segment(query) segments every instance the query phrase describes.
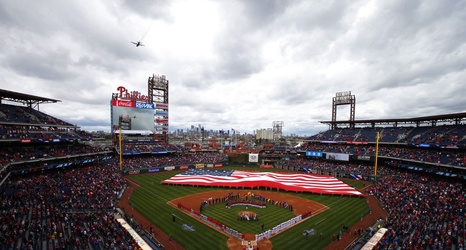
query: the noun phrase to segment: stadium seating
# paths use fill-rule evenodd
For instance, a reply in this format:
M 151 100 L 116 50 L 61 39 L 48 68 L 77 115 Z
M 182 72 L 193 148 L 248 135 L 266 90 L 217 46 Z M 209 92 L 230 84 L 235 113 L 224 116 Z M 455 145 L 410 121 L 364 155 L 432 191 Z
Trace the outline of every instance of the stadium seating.
M 379 132 L 380 137 L 379 142 L 403 144 L 401 143 L 420 144 L 429 144 L 441 146 L 450 146 L 454 145 L 459 146 L 466 146 L 466 125 L 443 125 L 441 126 L 431 126 L 409 127 L 385 127 L 363 128 L 340 128 L 333 130 L 324 131 L 312 136 L 308 137 L 307 140 L 312 141 L 334 141 L 375 142 L 377 132 Z
M 0 104 L 0 225 L 0 249 L 137 249 L 138 245 L 130 234 L 115 219 L 116 204 L 127 182 L 117 170 L 116 160 L 112 160 L 109 152 L 101 148 L 91 146 L 85 143 L 92 139 L 92 135 L 78 129 L 74 125 L 32 109 L 24 107 Z
M 0 249 L 70 249 L 74 247 L 86 249 L 136 249 L 136 243 L 115 219 L 116 203 L 126 184 L 125 180 L 118 171 L 119 163 L 112 155 L 120 151 L 118 144 L 112 152 L 83 143 L 93 139 L 90 134 L 65 121 L 30 108 L 0 104 L 0 226 Z M 466 143 L 466 125 L 443 125 L 438 126 L 409 127 L 345 128 L 324 131 L 308 138 L 307 142 L 291 151 L 287 146 L 273 145 L 260 153 L 261 159 L 276 161 L 284 167 L 320 174 L 369 179 L 374 170 L 371 162 L 351 161 L 347 162 L 329 161 L 321 158 L 307 157 L 303 153 L 307 151 L 349 154 L 356 156 L 375 156 L 376 133 L 380 133 L 378 154 L 383 160 L 378 169 L 378 179 L 367 191 L 378 198 L 389 214 L 385 225 L 389 230 L 377 247 L 384 249 L 465 249 L 466 200 L 464 181 L 454 177 L 465 174 L 466 155 L 464 150 Z M 225 155 L 217 152 L 188 151 L 174 145 L 164 145 L 155 141 L 126 141 L 123 145 L 124 171 L 202 163 L 215 163 L 225 161 Z M 196 174 L 197 169 L 190 169 L 184 174 Z M 211 171 L 220 174 L 224 171 Z M 356 144 L 345 142 L 362 142 Z

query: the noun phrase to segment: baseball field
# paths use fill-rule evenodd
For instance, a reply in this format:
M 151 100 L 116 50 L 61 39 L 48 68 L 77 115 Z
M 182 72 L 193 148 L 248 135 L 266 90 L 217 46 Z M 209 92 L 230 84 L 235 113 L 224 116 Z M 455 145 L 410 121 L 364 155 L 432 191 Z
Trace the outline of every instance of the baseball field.
M 270 229 L 287 220 L 305 212 L 310 211 L 312 215 L 291 227 L 275 234 L 269 239 L 261 240 L 258 246 L 263 249 L 323 249 L 333 241 L 333 235 L 339 235 L 345 226 L 350 227 L 361 220 L 370 211 L 365 197 L 354 197 L 335 195 L 323 195 L 306 193 L 280 192 L 262 189 L 233 189 L 201 187 L 162 185 L 161 181 L 169 178 L 180 172 L 162 172 L 162 173 L 142 175 L 131 175 L 127 177 L 134 186 L 126 201 L 131 207 L 127 213 L 138 212 L 153 225 L 168 235 L 171 242 L 176 242 L 176 247 L 167 246 L 167 249 L 242 249 L 241 242 L 200 220 L 185 210 L 179 208 L 179 204 L 191 208 L 195 211 L 200 212 L 202 203 L 208 200 L 226 196 L 230 194 L 236 194 L 243 199 L 248 194 L 252 193 L 270 200 L 265 208 L 261 208 L 250 206 L 235 206 L 230 208 L 226 208 L 226 202 L 214 202 L 202 208 L 202 214 L 219 222 L 243 234 L 246 239 L 252 240 L 254 235 Z M 243 220 L 238 218 L 238 214 L 246 210 L 258 215 L 258 220 Z M 359 189 L 364 185 L 356 180 L 342 180 L 347 184 Z M 306 236 L 303 232 L 312 229 L 314 233 Z M 293 210 L 283 206 L 284 202 L 292 206 Z

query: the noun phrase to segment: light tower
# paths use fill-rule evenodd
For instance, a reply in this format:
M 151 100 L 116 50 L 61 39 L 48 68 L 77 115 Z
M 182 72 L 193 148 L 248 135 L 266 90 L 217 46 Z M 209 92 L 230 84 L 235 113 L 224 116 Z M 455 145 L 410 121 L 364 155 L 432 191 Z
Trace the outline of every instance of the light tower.
M 355 115 L 355 104 L 356 102 L 355 95 L 351 95 L 351 91 L 347 91 L 345 92 L 337 92 L 335 97 L 333 97 L 332 108 L 332 129 L 336 129 L 337 125 L 336 126 L 337 110 L 337 106 L 344 105 L 350 105 L 350 116 L 349 120 L 350 128 L 354 128 L 355 124 L 354 125 Z

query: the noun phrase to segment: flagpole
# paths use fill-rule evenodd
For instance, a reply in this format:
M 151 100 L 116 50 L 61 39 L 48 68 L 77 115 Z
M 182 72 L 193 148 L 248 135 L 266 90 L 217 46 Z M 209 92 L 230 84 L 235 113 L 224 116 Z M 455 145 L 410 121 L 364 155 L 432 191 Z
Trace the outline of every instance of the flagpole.
M 377 172 L 378 156 L 378 152 L 379 136 L 379 132 L 377 132 L 376 135 L 376 142 L 375 157 L 374 174 L 374 181 L 376 181 L 377 176 Z
M 119 153 L 119 163 L 120 171 L 122 171 L 122 131 L 120 126 L 119 131 L 119 150 L 120 148 Z

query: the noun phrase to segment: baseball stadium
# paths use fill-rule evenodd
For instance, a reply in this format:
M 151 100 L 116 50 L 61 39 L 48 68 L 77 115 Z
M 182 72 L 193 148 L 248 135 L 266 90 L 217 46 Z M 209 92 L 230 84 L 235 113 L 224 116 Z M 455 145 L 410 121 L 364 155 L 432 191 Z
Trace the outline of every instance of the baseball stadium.
M 40 111 L 40 105 L 56 105 L 60 100 L 0 89 L 0 249 L 180 249 L 249 249 L 464 249 L 466 232 L 466 166 L 466 113 L 438 114 L 421 117 L 361 120 L 355 118 L 356 98 L 350 91 L 336 93 L 332 100 L 332 119 L 320 123 L 328 125 L 328 130 L 303 138 L 287 138 L 280 133 L 284 122 L 273 122 L 274 140 L 259 140 L 256 135 L 239 134 L 233 129 L 226 131 L 197 128 L 188 136 L 170 134 L 168 82 L 165 76 L 149 76 L 147 95 L 115 85 L 115 93 L 109 93 L 110 133 L 103 135 L 82 130 L 79 126 Z M 338 106 L 349 106 L 349 120 L 337 120 Z

